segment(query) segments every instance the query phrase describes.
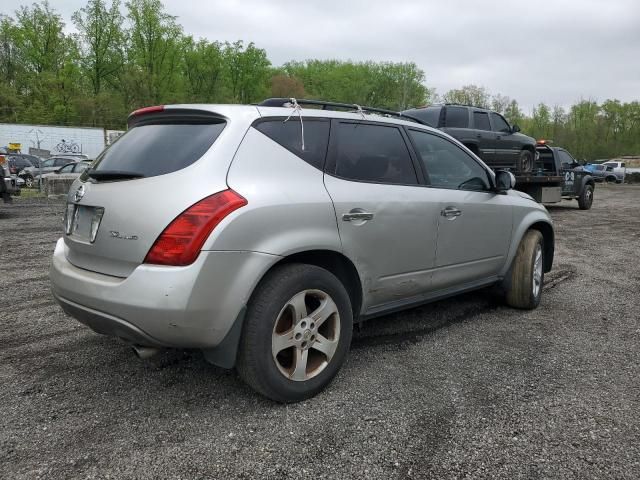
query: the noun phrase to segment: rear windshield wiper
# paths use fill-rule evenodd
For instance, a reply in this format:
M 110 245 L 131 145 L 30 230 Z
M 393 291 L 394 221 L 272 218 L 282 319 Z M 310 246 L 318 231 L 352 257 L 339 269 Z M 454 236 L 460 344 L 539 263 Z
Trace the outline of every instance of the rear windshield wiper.
M 89 169 L 85 171 L 89 177 L 99 181 L 102 180 L 122 180 L 139 178 L 143 178 L 144 174 L 136 172 L 121 170 L 101 170 Z

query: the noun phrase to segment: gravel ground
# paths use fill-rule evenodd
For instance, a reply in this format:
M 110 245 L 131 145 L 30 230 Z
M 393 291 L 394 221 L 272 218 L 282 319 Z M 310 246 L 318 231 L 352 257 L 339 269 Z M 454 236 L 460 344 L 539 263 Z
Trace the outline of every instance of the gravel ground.
M 555 269 L 547 276 L 542 306 L 531 312 L 516 311 L 497 304 L 485 290 L 368 322 L 355 336 L 349 359 L 332 386 L 312 400 L 289 406 L 277 405 L 253 393 L 233 373 L 208 365 L 197 351 L 171 351 L 148 363 L 136 359 L 125 344 L 93 333 L 64 314 L 48 293 L 48 260 L 61 229 L 63 204 L 42 199 L 22 199 L 0 211 L 0 478 L 364 478 L 640 478 L 640 309 L 638 251 L 640 244 L 640 188 L 632 186 L 598 186 L 593 210 L 582 212 L 573 201 L 550 208 L 557 234 Z

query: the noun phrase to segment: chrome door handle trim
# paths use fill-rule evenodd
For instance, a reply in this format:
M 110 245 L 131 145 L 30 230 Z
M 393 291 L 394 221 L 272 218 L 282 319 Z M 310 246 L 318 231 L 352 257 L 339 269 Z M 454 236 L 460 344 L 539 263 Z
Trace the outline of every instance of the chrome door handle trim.
M 363 212 L 349 212 L 351 213 L 346 213 L 342 215 L 342 221 L 364 220 L 370 220 L 372 219 L 374 215 L 373 213 Z
M 454 218 L 458 217 L 462 215 L 462 211 L 461 210 L 454 207 L 446 207 L 441 211 L 441 215 L 448 218 Z

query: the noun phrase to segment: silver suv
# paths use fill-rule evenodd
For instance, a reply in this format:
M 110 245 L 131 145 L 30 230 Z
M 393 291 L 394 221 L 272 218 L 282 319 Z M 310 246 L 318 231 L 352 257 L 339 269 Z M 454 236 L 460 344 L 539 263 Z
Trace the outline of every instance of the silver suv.
M 548 211 L 525 194 L 512 190 L 515 180 L 509 172 L 493 173 L 480 159 L 448 135 L 407 118 L 376 114 L 374 110 L 340 111 L 337 104 L 324 104 L 325 109 L 304 108 L 273 98 L 257 106 L 217 105 L 180 105 L 143 108 L 130 115 L 128 132 L 101 154 L 71 187 L 66 208 L 64 236 L 57 241 L 50 272 L 53 293 L 64 310 L 97 332 L 121 338 L 145 357 L 164 347 L 201 349 L 208 361 L 226 368 L 236 367 L 241 377 L 258 392 L 280 402 L 298 401 L 315 395 L 330 382 L 346 359 L 355 322 L 495 284 L 502 288 L 508 305 L 531 310 L 540 303 L 544 273 L 551 269 L 554 251 L 554 233 Z

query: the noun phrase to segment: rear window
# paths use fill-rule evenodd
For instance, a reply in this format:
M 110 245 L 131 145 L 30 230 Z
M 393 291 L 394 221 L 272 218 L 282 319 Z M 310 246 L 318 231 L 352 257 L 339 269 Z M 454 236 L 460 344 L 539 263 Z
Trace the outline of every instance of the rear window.
M 404 112 L 403 112 L 424 122 L 430 126 L 436 128 L 439 126 L 439 120 L 440 114 L 442 107 L 437 106 L 425 107 L 427 108 L 414 109 Z
M 180 123 L 144 124 L 131 128 L 97 158 L 94 168 L 97 171 L 120 171 L 136 173 L 149 177 L 161 175 L 173 172 L 189 166 L 199 159 L 213 144 L 225 127 L 225 122 L 218 123 Z
M 457 107 L 446 107 L 445 120 L 445 127 L 454 128 L 468 128 L 469 120 L 469 113 L 467 107 Z

